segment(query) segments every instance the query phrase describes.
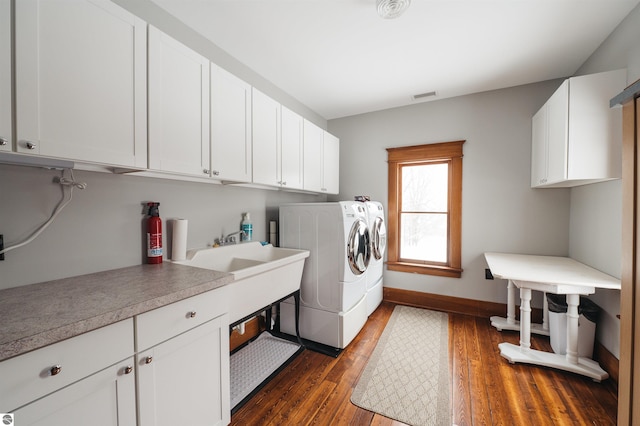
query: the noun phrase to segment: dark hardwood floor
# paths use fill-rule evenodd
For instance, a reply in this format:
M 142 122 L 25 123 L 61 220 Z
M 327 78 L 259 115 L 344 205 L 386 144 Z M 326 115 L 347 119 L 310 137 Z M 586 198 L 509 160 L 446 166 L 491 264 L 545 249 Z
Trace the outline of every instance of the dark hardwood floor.
M 611 380 L 596 383 L 587 378 L 542 367 L 512 364 L 500 356 L 497 344 L 503 341 L 518 344 L 518 332 L 499 332 L 491 327 L 488 319 L 456 314 L 449 314 L 449 354 L 453 424 L 460 425 L 616 425 L 617 392 Z M 336 358 L 305 350 L 247 403 L 232 416 L 232 425 L 401 425 L 403 424 L 357 407 L 350 402 L 351 393 L 391 314 L 395 305 L 384 301 L 370 318 L 355 340 Z M 551 350 L 548 337 L 532 336 L 533 349 Z

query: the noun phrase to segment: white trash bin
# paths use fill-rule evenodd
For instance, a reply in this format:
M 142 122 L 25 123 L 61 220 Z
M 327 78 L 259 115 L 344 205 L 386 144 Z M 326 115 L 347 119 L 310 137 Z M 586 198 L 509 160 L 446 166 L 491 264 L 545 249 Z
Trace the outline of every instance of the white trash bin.
M 560 295 L 547 293 L 547 300 L 549 308 L 549 321 L 550 341 L 553 351 L 558 354 L 566 354 L 567 340 L 567 312 L 568 306 L 566 302 L 566 295 Z M 578 357 L 592 358 L 594 345 L 597 317 L 600 311 L 600 307 L 586 297 L 581 297 L 578 309 L 579 314 L 578 325 Z

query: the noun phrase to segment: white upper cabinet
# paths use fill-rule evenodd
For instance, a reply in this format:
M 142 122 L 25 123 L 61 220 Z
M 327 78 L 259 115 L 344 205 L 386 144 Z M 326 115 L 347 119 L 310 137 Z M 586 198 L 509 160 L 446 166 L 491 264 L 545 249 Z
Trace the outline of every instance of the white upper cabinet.
M 158 170 L 205 177 L 210 176 L 209 163 L 209 60 L 154 27 L 150 26 L 149 31 L 149 168 Z
M 304 173 L 304 189 L 310 191 L 319 192 L 323 192 L 322 165 L 324 130 L 305 119 L 304 122 Z
M 252 182 L 252 161 L 251 86 L 242 80 L 218 66 L 211 64 L 211 165 L 213 177 L 226 181 L 241 182 Z
M 253 143 L 252 147 L 253 159 L 253 182 L 273 186 L 280 186 L 282 182 L 281 169 L 281 108 L 280 104 L 271 98 L 254 88 L 253 87 L 252 108 L 252 129 Z
M 607 180 L 621 178 L 621 110 L 609 108 L 609 100 L 624 88 L 626 81 L 626 70 L 613 71 L 576 77 L 566 80 L 532 118 L 532 148 L 531 187 L 569 187 Z
M 304 189 L 311 191 L 332 194 L 337 194 L 339 191 L 339 139 L 320 128 L 307 120 L 304 120 Z
M 303 189 L 303 118 L 254 88 L 253 93 L 253 182 L 288 189 Z
M 146 23 L 108 0 L 20 0 L 15 2 L 16 64 L 16 95 L 17 151 L 98 163 L 143 168 L 147 166 L 146 83 Z
M 12 147 L 12 116 L 11 93 L 11 23 L 10 0 L 0 0 L 0 151 L 11 151 Z
M 282 106 L 281 109 L 281 180 L 283 188 L 292 189 L 303 189 L 303 125 L 304 119 L 299 115 Z

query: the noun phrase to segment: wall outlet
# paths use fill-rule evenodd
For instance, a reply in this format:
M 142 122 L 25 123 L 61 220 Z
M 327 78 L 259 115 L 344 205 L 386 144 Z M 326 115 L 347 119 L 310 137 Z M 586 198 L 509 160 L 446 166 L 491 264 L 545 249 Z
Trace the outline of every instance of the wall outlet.
M 489 280 L 493 280 L 494 278 L 489 268 L 486 268 L 485 271 L 485 279 Z

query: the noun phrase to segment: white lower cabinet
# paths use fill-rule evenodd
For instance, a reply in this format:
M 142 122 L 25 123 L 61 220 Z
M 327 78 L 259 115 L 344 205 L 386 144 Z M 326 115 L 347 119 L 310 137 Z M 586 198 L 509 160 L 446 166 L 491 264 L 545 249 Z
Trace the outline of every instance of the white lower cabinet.
M 135 377 L 132 370 L 133 357 L 121 363 L 103 370 L 21 408 L 13 412 L 16 425 L 67 426 L 136 426 Z
M 134 367 L 133 362 L 133 320 L 128 319 L 7 360 L 0 363 L 0 412 L 15 414 L 15 425 L 52 425 L 81 426 L 86 425 L 123 426 L 136 424 Z
M 138 396 L 138 426 L 168 426 L 181 425 L 197 426 L 227 425 L 230 421 L 230 388 L 228 316 L 226 312 L 228 287 L 221 287 L 136 316 L 136 365 Z
M 165 426 L 183 425 L 198 426 L 227 425 L 230 421 L 229 364 L 228 322 L 226 314 L 165 342 L 139 353 L 137 359 L 139 426 Z
M 228 315 L 225 311 L 229 301 L 225 286 L 144 313 L 123 321 L 0 362 L 0 413 L 14 413 L 15 425 L 68 426 L 168 426 L 181 425 L 198 426 L 227 425 L 231 421 Z

